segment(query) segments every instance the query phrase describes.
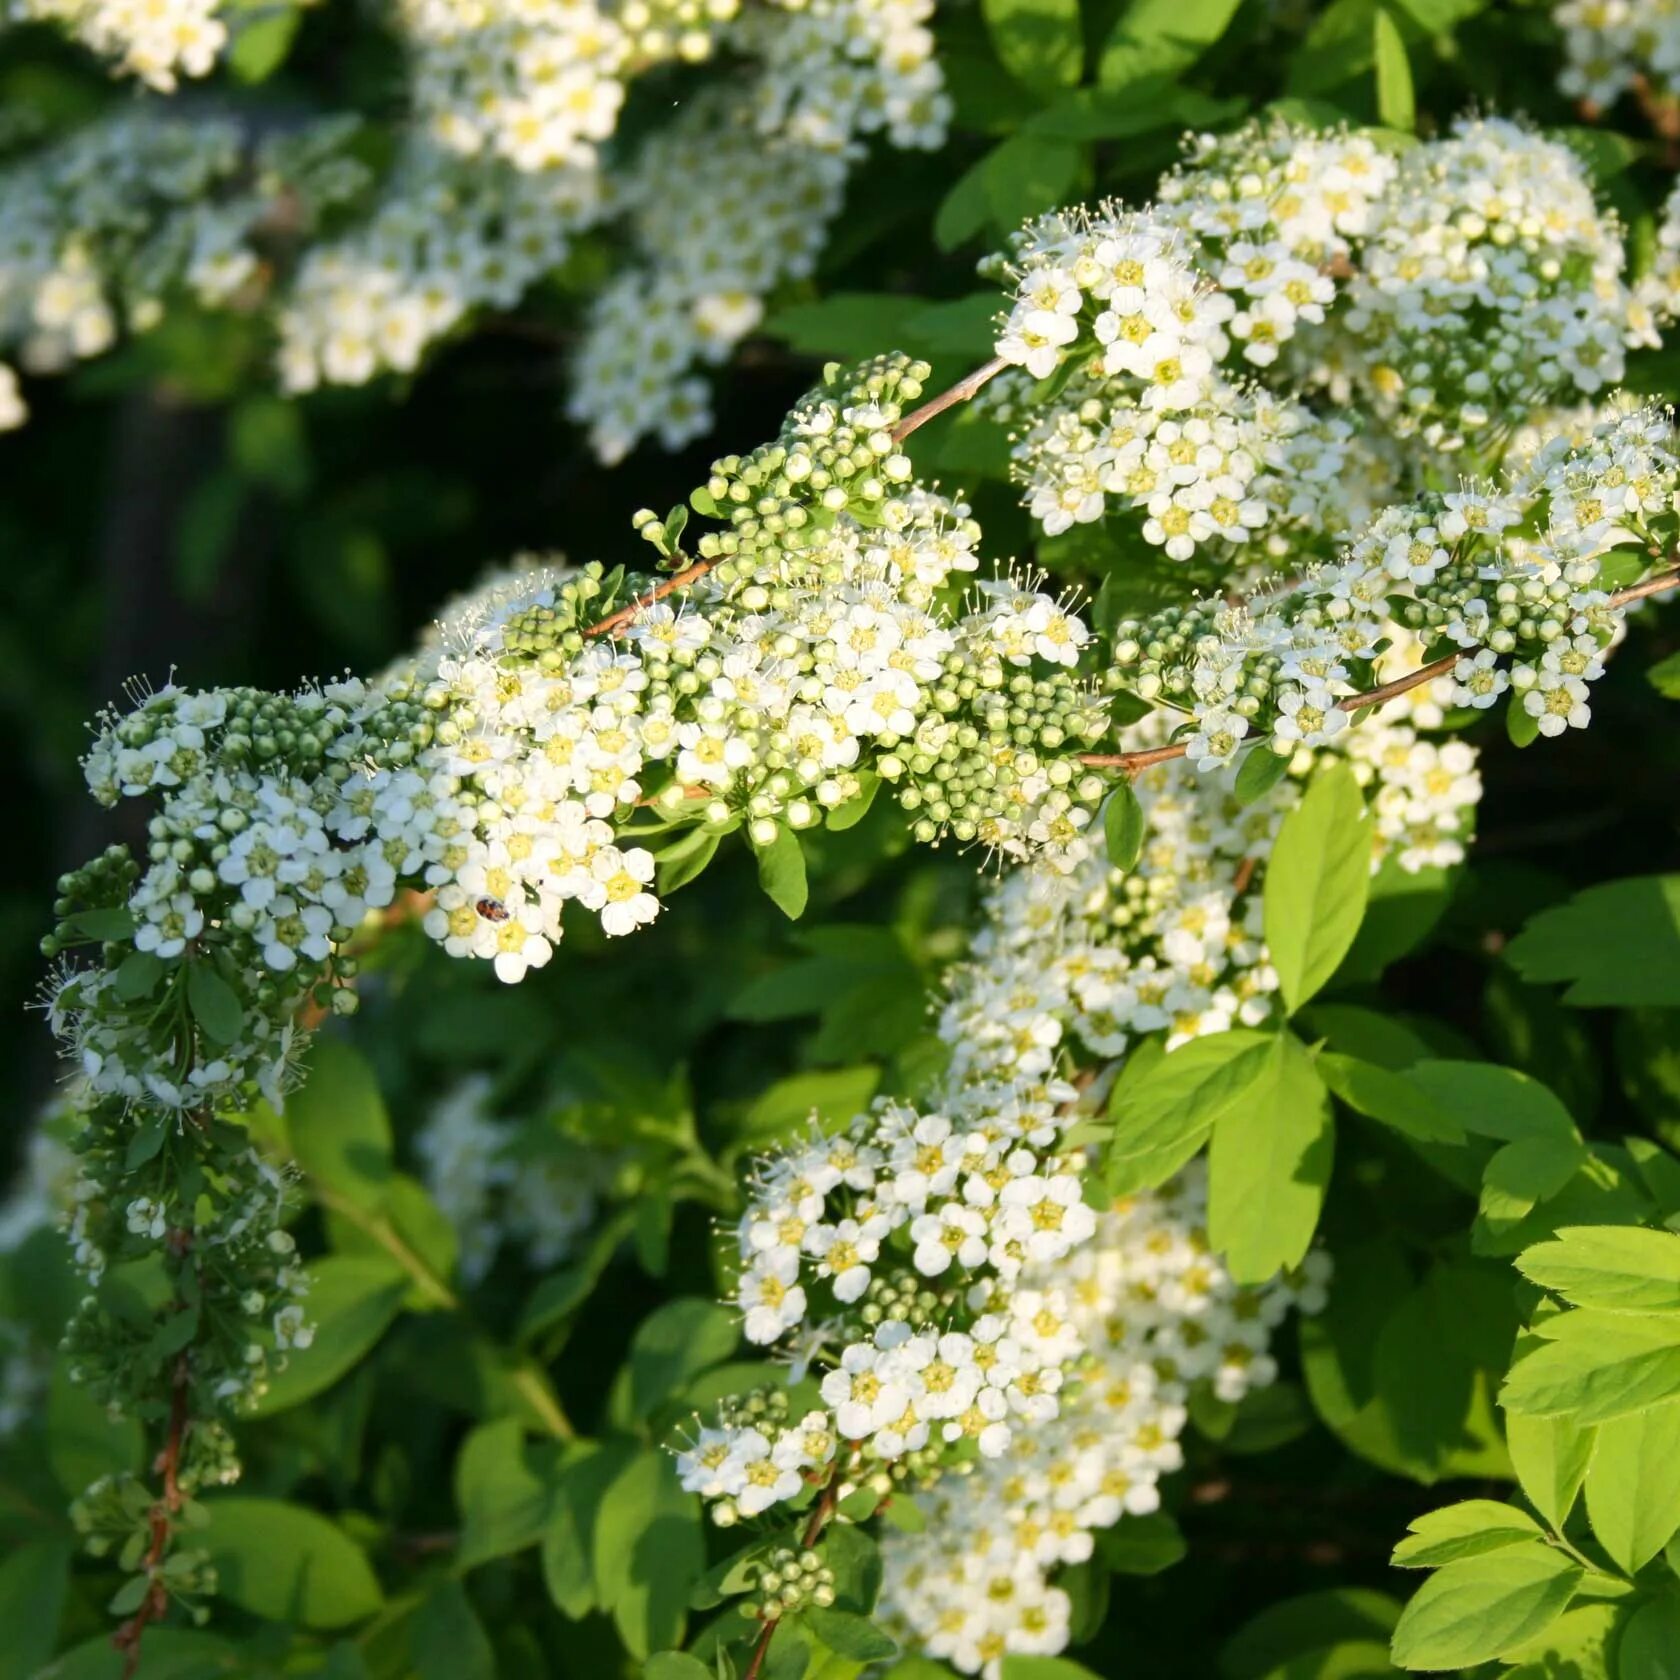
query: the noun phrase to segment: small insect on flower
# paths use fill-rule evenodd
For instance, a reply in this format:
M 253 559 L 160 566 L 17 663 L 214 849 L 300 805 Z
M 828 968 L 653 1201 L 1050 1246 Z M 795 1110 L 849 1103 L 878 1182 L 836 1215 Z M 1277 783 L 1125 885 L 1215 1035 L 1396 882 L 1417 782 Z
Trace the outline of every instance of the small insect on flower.
M 475 910 L 480 917 L 494 923 L 500 923 L 508 920 L 510 912 L 500 900 L 489 897 L 482 897 L 476 901 Z

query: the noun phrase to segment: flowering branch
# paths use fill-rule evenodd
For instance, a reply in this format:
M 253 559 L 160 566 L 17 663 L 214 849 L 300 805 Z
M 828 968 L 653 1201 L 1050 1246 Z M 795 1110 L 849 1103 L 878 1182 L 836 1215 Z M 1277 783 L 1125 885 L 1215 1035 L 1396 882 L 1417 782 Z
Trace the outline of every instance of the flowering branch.
M 1404 676 L 1375 688 L 1339 699 L 1335 703 L 1340 710 L 1351 714 L 1380 705 L 1453 671 L 1465 654 L 1456 650 Z M 1129 777 L 1154 765 L 1186 756 L 1188 740 L 1169 745 L 1130 753 L 1107 754 L 1089 753 L 1080 755 L 1080 762 L 1090 767 L 1119 770 Z M 1607 603 L 1610 608 L 1620 608 L 1680 585 L 1680 566 L 1672 566 L 1661 573 L 1613 594 Z

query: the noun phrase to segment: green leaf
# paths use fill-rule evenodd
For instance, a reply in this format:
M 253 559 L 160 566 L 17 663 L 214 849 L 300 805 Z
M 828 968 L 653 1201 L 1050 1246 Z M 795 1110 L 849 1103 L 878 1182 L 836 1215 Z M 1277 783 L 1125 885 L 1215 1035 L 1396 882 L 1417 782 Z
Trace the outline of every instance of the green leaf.
M 1596 1445 L 1596 1430 L 1580 1426 L 1563 1416 L 1543 1418 L 1512 1411 L 1506 1417 L 1506 1444 L 1523 1491 L 1554 1530 L 1561 1532 L 1584 1482 Z
M 1527 710 L 1520 695 L 1514 693 L 1504 710 L 1507 736 L 1518 749 L 1527 748 L 1540 738 L 1538 717 Z
M 1588 888 L 1564 903 L 1534 915 L 1502 954 L 1527 980 L 1570 983 L 1563 1002 L 1578 1006 L 1680 1004 L 1680 874 L 1629 878 Z
M 408 1275 L 393 1261 L 382 1257 L 328 1256 L 309 1266 L 310 1289 L 303 1305 L 314 1336 L 308 1347 L 289 1351 L 284 1367 L 274 1374 L 252 1409 L 254 1415 L 269 1416 L 304 1402 L 333 1385 L 366 1356 L 400 1313 L 408 1288 Z
M 261 83 L 279 69 L 288 55 L 301 21 L 301 10 L 288 8 L 243 23 L 238 27 L 227 55 L 229 65 L 238 80 L 249 85 Z
M 1680 1673 L 1680 1596 L 1668 1593 L 1638 1608 L 1622 1628 L 1616 1649 L 1616 1680 L 1675 1680 Z
M 521 1420 L 509 1416 L 480 1426 L 468 1435 L 457 1456 L 454 1477 L 456 1503 L 462 1515 L 462 1533 L 456 1562 L 462 1571 L 534 1545 L 542 1538 L 549 1518 L 552 1482 L 525 1441 Z
M 608 1488 L 628 1462 L 633 1450 L 625 1441 L 606 1445 L 588 1441 L 569 1443 L 553 1475 L 551 1512 L 544 1532 L 541 1557 L 545 1584 L 552 1601 L 564 1616 L 577 1621 L 597 1606 L 598 1598 L 594 1568 L 594 1536 L 601 1503 Z
M 319 1040 L 311 1051 L 308 1079 L 287 1101 L 286 1117 L 292 1149 L 303 1171 L 326 1193 L 370 1212 L 382 1207 L 392 1173 L 392 1144 L 387 1112 L 369 1063 L 346 1044 L 331 1038 Z
M 1175 1520 L 1163 1511 L 1140 1515 L 1126 1515 L 1112 1527 L 1098 1532 L 1097 1541 L 1103 1561 L 1117 1573 L 1150 1577 L 1172 1567 L 1187 1555 L 1187 1544 Z
M 1115 1085 L 1108 1108 L 1114 1131 L 1105 1163 L 1105 1180 L 1115 1195 L 1125 1195 L 1157 1185 L 1177 1171 L 1202 1146 L 1216 1122 L 1261 1079 L 1272 1055 L 1273 1037 L 1258 1032 L 1237 1029 L 1192 1040 L 1148 1064 L 1134 1058 Z
M 821 1554 L 825 1565 L 833 1571 L 836 1607 L 865 1614 L 874 1609 L 883 1577 L 883 1566 L 880 1547 L 870 1534 L 854 1525 L 841 1524 L 830 1527 L 821 1543 Z
M 1009 1654 L 1002 1659 L 1000 1680 L 1100 1680 L 1091 1670 L 1076 1662 L 1063 1657 L 1018 1654 Z
M 409 1625 L 410 1654 L 418 1680 L 496 1680 L 497 1666 L 493 1647 L 462 1585 L 451 1578 L 435 1585 L 420 1603 Z
M 1112 867 L 1128 873 L 1135 867 L 1142 848 L 1145 832 L 1145 819 L 1141 804 L 1129 778 L 1122 778 L 1111 793 L 1104 810 L 1104 833 L 1109 862 Z
M 220 1597 L 256 1616 L 319 1630 L 331 1630 L 364 1620 L 382 1608 L 383 1596 L 363 1551 L 334 1524 L 318 1513 L 278 1501 L 258 1498 L 219 1498 L 207 1501 L 208 1526 L 193 1532 L 193 1543 L 206 1548 L 217 1570 Z
M 856 826 L 871 810 L 882 783 L 880 776 L 871 772 L 857 772 L 861 790 L 854 796 L 829 810 L 823 826 L 831 833 L 844 832 Z
M 739 1341 L 737 1315 L 714 1301 L 690 1296 L 667 1302 L 641 1322 L 632 1340 L 628 1359 L 633 1415 L 643 1419 L 701 1373 L 731 1357 Z
M 1334 1132 L 1328 1095 L 1308 1053 L 1291 1035 L 1276 1035 L 1239 1101 L 1221 1112 L 1214 1127 L 1209 1159 L 1209 1239 L 1224 1256 L 1234 1281 L 1257 1284 L 1302 1261 L 1311 1243 L 1329 1179 L 1334 1151 Z
M 100 941 L 119 941 L 130 938 L 135 931 L 135 918 L 128 909 L 112 907 L 77 912 L 63 918 L 64 925 L 71 931 L 88 939 Z
M 1392 1640 L 1393 1660 L 1402 1667 L 1412 1669 L 1459 1669 L 1487 1661 L 1543 1630 L 1564 1612 L 1583 1571 L 1556 1549 L 1537 1541 L 1448 1564 L 1425 1582 L 1403 1611 Z
M 1507 1410 L 1543 1416 L 1569 1415 L 1577 1425 L 1602 1424 L 1680 1395 L 1680 1316 L 1638 1315 L 1579 1309 L 1552 1317 L 1533 1327 L 1541 1342 L 1516 1360 L 1500 1394 Z
M 1680 652 L 1676 652 L 1649 668 L 1646 674 L 1648 682 L 1664 697 L 1670 699 L 1680 699 Z
M 663 1452 L 648 1450 L 637 1453 L 621 1468 L 601 1499 L 594 1531 L 594 1570 L 601 1606 L 610 1612 L 632 1657 L 645 1658 L 652 1650 L 680 1643 L 688 1598 L 705 1565 L 699 1499 L 680 1490 L 670 1458 Z
M 812 1607 L 803 1612 L 802 1619 L 814 1635 L 833 1652 L 860 1662 L 880 1661 L 896 1656 L 898 1651 L 897 1643 L 874 1625 L 867 1616 L 842 1610 Z
M 69 1357 L 61 1353 L 53 1362 L 45 1404 L 46 1441 L 45 1452 L 48 1467 L 68 1499 L 78 1497 L 99 1477 L 140 1470 L 145 1446 L 141 1426 L 131 1414 L 114 1420 L 84 1384 L 72 1378 Z
M 1408 1536 L 1396 1545 L 1391 1562 L 1399 1568 L 1435 1567 L 1542 1536 L 1542 1531 L 1529 1516 L 1512 1505 L 1485 1499 L 1468 1499 L 1425 1514 L 1409 1523 Z
M 1515 1262 L 1518 1270 L 1541 1287 L 1564 1296 L 1572 1305 L 1627 1312 L 1680 1311 L 1680 1234 L 1632 1227 L 1606 1226 L 1573 1226 L 1561 1228 L 1554 1239 L 1525 1250 Z
M 814 1112 L 832 1123 L 844 1123 L 865 1111 L 881 1080 L 880 1068 L 870 1065 L 790 1075 L 769 1086 L 751 1103 L 742 1119 L 742 1131 L 754 1137 L 756 1148 L 766 1135 L 804 1127 Z
M 1084 52 L 1079 0 L 982 0 L 981 11 L 996 54 L 1005 68 L 1027 87 L 1043 93 L 1075 85 L 1080 79 Z
M 643 1680 L 715 1680 L 710 1670 L 694 1656 L 681 1651 L 664 1651 L 653 1654 L 643 1668 Z
M 1405 1077 L 1422 1089 L 1435 1105 L 1468 1133 L 1510 1142 L 1542 1137 L 1565 1143 L 1579 1141 L 1573 1121 L 1557 1097 L 1545 1086 L 1514 1069 L 1495 1064 L 1467 1061 L 1425 1060 L 1405 1070 Z
M 778 827 L 774 841 L 758 850 L 758 875 L 760 884 L 766 894 L 789 919 L 798 919 L 805 909 L 808 899 L 808 887 L 804 854 L 796 833 L 790 828 Z
M 1314 995 L 1336 970 L 1358 931 L 1368 898 L 1373 833 L 1359 786 L 1345 762 L 1316 773 L 1299 805 L 1284 820 L 1267 865 L 1263 899 L 1264 930 L 1285 1002 L 1291 1014 Z
M 1238 8 L 1239 0 L 1130 0 L 1104 45 L 1098 67 L 1098 81 L 1103 88 L 1118 88 L 1148 77 L 1174 75 L 1187 68 L 1222 36 Z
M 1412 74 L 1404 40 L 1387 6 L 1379 5 L 1373 16 L 1373 46 L 1377 91 L 1377 107 L 1380 120 L 1386 127 L 1407 132 L 1415 129 L 1416 113 Z
M 1029 218 L 1065 203 L 1075 190 L 1083 159 L 1079 145 L 1020 133 L 1003 142 L 980 162 L 982 190 L 990 219 L 1000 231 L 1010 231 Z
M 1243 757 L 1234 780 L 1233 789 L 1234 798 L 1239 806 L 1246 806 L 1270 791 L 1287 773 L 1290 761 L 1287 755 L 1274 752 L 1263 745 L 1257 743 Z
M 662 896 L 669 895 L 696 878 L 711 862 L 721 843 L 722 831 L 698 827 L 691 830 L 677 842 L 659 854 L 656 867 L 658 888 Z
M 1262 1680 L 1298 1657 L 1340 1642 L 1380 1640 L 1385 1644 L 1399 1616 L 1400 1606 L 1387 1595 L 1366 1589 L 1344 1588 L 1310 1593 L 1270 1605 L 1251 1620 L 1224 1646 L 1218 1667 L 1223 1680 Z
M 1585 1501 L 1593 1531 L 1613 1560 L 1631 1576 L 1660 1551 L 1680 1526 L 1680 1400 L 1600 1425 L 1585 1482 Z
M 1402 1074 L 1339 1052 L 1322 1051 L 1315 1062 L 1325 1086 L 1356 1112 L 1377 1120 L 1420 1142 L 1464 1143 L 1466 1135 L 1459 1125 L 1439 1109 L 1430 1096 Z
M 29 1680 L 48 1660 L 56 1646 L 58 1631 L 69 1589 L 72 1548 L 67 1541 L 41 1540 L 15 1546 L 0 1564 L 0 1626 L 7 1630 L 0 1644 L 0 1680 Z

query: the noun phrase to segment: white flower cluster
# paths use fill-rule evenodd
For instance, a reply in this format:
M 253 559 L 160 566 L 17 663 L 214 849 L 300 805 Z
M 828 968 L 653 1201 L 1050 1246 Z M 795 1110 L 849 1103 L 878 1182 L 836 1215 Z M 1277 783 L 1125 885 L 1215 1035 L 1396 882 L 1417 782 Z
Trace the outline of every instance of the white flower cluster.
M 1287 526 L 1314 534 L 1340 524 L 1372 474 L 1345 419 L 1318 417 L 1296 399 L 1271 393 L 1248 376 L 1252 367 L 1269 365 L 1299 319 L 1321 322 L 1335 285 L 1305 260 L 1236 240 L 1215 285 L 1192 232 L 1197 220 L 1183 204 L 1135 214 L 1112 205 L 1047 217 L 1029 226 L 1016 242 L 1014 305 L 997 343 L 998 355 L 1043 380 L 1072 358 L 1076 366 L 1061 396 L 1036 411 L 1014 452 L 1029 509 L 1051 535 L 1101 518 L 1111 501 L 1141 514 L 1144 539 L 1178 561 L 1214 545 L 1222 558 L 1236 558 L 1262 535 L 1274 546 Z M 1205 221 L 1225 206 L 1210 193 Z M 1278 283 L 1262 292 L 1261 267 Z
M 219 15 L 222 0 L 13 0 L 12 11 L 17 18 L 56 22 L 94 52 L 115 61 L 118 71 L 135 75 L 159 93 L 173 93 L 180 77 L 202 77 L 211 71 L 229 35 Z
M 1660 98 L 1680 98 L 1680 0 L 1560 0 L 1553 8 L 1554 22 L 1564 31 L 1567 61 L 1557 80 L 1564 94 L 1607 108 L 1643 78 Z
M 401 17 L 413 53 L 415 102 L 420 121 L 368 224 L 308 253 L 281 315 L 283 383 L 291 390 L 365 381 L 385 369 L 412 370 L 424 349 L 476 307 L 510 308 L 539 278 L 560 268 L 576 234 L 607 220 L 624 231 L 624 264 L 596 292 L 570 373 L 569 413 L 586 426 L 598 457 L 614 463 L 649 435 L 675 450 L 712 423 L 704 366 L 719 364 L 759 322 L 775 287 L 812 274 L 865 137 L 878 131 L 896 148 L 937 146 L 950 113 L 926 20 L 931 0 L 767 0 L 734 20 L 735 0 L 693 0 L 602 9 L 589 0 L 460 6 L 445 0 L 405 0 Z M 610 168 L 604 160 L 629 80 L 664 57 L 705 58 L 721 40 L 749 61 L 739 77 L 704 91 Z
M 595 297 L 570 372 L 569 416 L 588 427 L 591 446 L 602 461 L 614 464 L 648 434 L 674 450 L 706 432 L 713 423 L 708 386 L 697 369 L 722 362 L 762 318 L 765 299 L 780 283 L 812 274 L 840 202 L 849 166 L 844 154 L 758 132 L 730 98 L 697 99 L 668 127 L 653 134 L 613 183 L 615 209 L 622 213 L 633 255 Z
M 412 58 L 410 94 L 416 118 L 436 144 L 461 154 L 498 156 L 522 170 L 594 166 L 597 146 L 614 133 L 625 92 L 623 77 L 630 41 L 611 14 L 589 0 L 488 0 L 465 6 L 450 0 L 398 0 L 397 17 Z
M 1203 1380 L 1228 1401 L 1273 1377 L 1268 1338 L 1291 1303 L 1313 1310 L 1322 1299 L 1323 1262 L 1256 1290 L 1237 1290 L 1206 1245 L 1204 1174 L 1195 1166 L 1160 1192 L 1097 1211 L 1083 1196 L 1084 1153 L 1064 1146 L 1077 1091 L 1065 1075 L 1122 1054 L 1134 1036 L 1164 1031 L 1169 1042 L 1268 1019 L 1276 981 L 1258 934 L 1253 876 L 1300 784 L 1289 780 L 1246 809 L 1223 784 L 1168 762 L 1138 778 L 1148 831 L 1137 870 L 1122 877 L 1099 851 L 1070 874 L 1024 868 L 994 888 L 970 959 L 953 971 L 938 1028 L 952 1059 L 926 1105 L 885 1101 L 838 1133 L 818 1131 L 762 1164 L 737 1231 L 741 1268 L 736 1294 L 749 1341 L 782 1344 L 819 1369 L 822 1408 L 782 1419 L 759 1412 L 700 1429 L 679 1455 L 679 1475 L 730 1523 L 800 1497 L 811 1482 L 932 1488 L 925 1536 L 887 1542 L 885 1602 L 914 1643 L 968 1671 L 996 1669 L 1006 1652 L 1058 1651 L 1067 1640 L 1067 1597 L 1048 1580 L 1051 1569 L 1090 1556 L 1093 1530 L 1156 1506 L 1158 1477 L 1176 1467 L 1189 1387 Z
M 1275 1379 L 1270 1338 L 1291 1308 L 1313 1313 L 1324 1304 L 1328 1263 L 1311 1254 L 1298 1277 L 1251 1290 L 1235 1287 L 1206 1241 L 1204 1172 L 1198 1163 L 1156 1193 L 1132 1197 L 1101 1217 L 1094 1239 L 1055 1266 L 1033 1266 L 1022 1274 L 1023 1294 L 1064 1328 L 1074 1353 L 1058 1414 L 1019 1433 L 1007 1457 L 986 1459 L 938 1481 L 920 1501 L 926 1526 L 921 1532 L 884 1534 L 882 1613 L 911 1643 L 960 1670 L 996 1680 L 1006 1655 L 1059 1653 L 1069 1641 L 1070 1600 L 1051 1572 L 1092 1557 L 1095 1532 L 1159 1507 L 1158 1479 L 1180 1467 L 1190 1387 L 1206 1381 L 1219 1399 L 1233 1403 Z
M 413 371 L 424 351 L 477 308 L 511 309 L 534 282 L 563 263 L 575 234 L 598 217 L 598 179 L 593 170 L 565 167 L 534 175 L 495 159 L 464 159 L 421 138 L 406 145 L 368 220 L 330 241 L 310 246 L 278 313 L 280 378 L 286 391 L 301 392 L 326 384 L 361 384 L 385 370 Z
M 1279 747 L 1324 747 L 1349 727 L 1351 713 L 1340 701 L 1376 685 L 1371 664 L 1392 640 L 1392 624 L 1462 648 L 1451 703 L 1485 708 L 1513 688 L 1541 734 L 1551 735 L 1588 723 L 1587 686 L 1599 676 L 1618 622 L 1607 581 L 1621 567 L 1629 581 L 1644 569 L 1638 550 L 1666 552 L 1673 527 L 1680 473 L 1670 417 L 1657 411 L 1612 403 L 1584 435 L 1559 435 L 1521 463 L 1503 488 L 1477 485 L 1384 510 L 1332 564 L 1313 568 L 1294 585 L 1238 606 L 1209 600 L 1118 625 L 1110 684 L 1185 710 L 1195 722 L 1188 754 L 1202 770 L 1230 763 L 1257 725 Z
M 1620 376 L 1626 343 L 1654 344 L 1655 309 L 1623 283 L 1623 249 L 1614 218 L 1596 207 L 1583 165 L 1570 150 L 1511 122 L 1463 120 L 1448 137 L 1388 156 L 1365 136 L 1309 133 L 1281 123 L 1193 141 L 1185 164 L 1162 180 L 1155 209 L 1134 213 L 1112 204 L 1040 218 L 1018 235 L 1008 272 L 1014 295 L 996 349 L 1025 379 L 1062 381 L 1055 395 L 1035 401 L 1014 453 L 1029 509 L 1051 535 L 1099 519 L 1113 504 L 1140 514 L 1143 540 L 1181 561 L 1211 548 L 1225 562 L 1322 546 L 1413 481 L 1431 459 L 1475 445 L 1493 461 L 1523 420 L 1560 396 L 1596 394 Z M 1358 398 L 1379 426 L 1366 436 L 1346 417 L 1295 396 L 1297 388 L 1324 393 L 1332 405 Z
M 349 126 L 332 119 L 284 133 L 251 147 L 233 120 L 179 117 L 135 109 L 101 117 L 0 169 L 0 351 L 15 354 L 25 374 L 54 374 L 110 348 L 122 330 L 144 331 L 159 323 L 170 295 L 183 292 L 201 306 L 254 309 L 264 300 L 269 279 L 258 241 L 278 209 L 305 228 L 321 210 L 354 195 L 366 176 L 341 150 Z M 0 431 L 22 423 L 27 412 L 13 369 L 0 363 Z
M 27 373 L 55 372 L 107 349 L 125 323 L 145 327 L 159 318 L 165 290 L 180 284 L 204 304 L 224 303 L 251 279 L 258 263 L 248 237 L 264 206 L 236 185 L 245 161 L 239 127 L 226 121 L 189 122 L 127 112 L 83 127 L 43 152 L 0 170 L 0 347 L 14 347 Z M 4 409 L 20 419 L 15 379 L 8 379 Z
M 673 603 L 636 604 L 598 636 L 591 621 L 608 609 L 598 565 L 573 574 L 528 568 L 472 597 L 418 659 L 373 686 L 351 679 L 287 696 L 167 688 L 104 720 L 84 768 L 97 799 L 153 798 L 144 870 L 118 849 L 76 885 L 113 937 L 131 937 L 135 964 L 65 968 L 49 990 L 48 1011 L 95 1096 L 178 1110 L 213 1107 L 251 1080 L 277 1105 L 293 1075 L 297 1010 L 340 967 L 339 950 L 363 919 L 411 888 L 435 894 L 423 926 L 452 955 L 488 959 L 508 982 L 550 959 L 568 902 L 596 915 L 607 935 L 626 935 L 658 915 L 654 852 L 620 837 L 641 812 L 640 832 L 695 847 L 739 826 L 762 849 L 865 793 L 864 774 L 894 782 L 921 838 L 944 834 L 1073 866 L 1087 851 L 1082 833 L 1102 786 L 1069 749 L 1106 727 L 1100 704 L 1073 673 L 1089 631 L 1057 602 L 1006 581 L 987 582 L 961 617 L 946 606 L 945 586 L 976 569 L 978 531 L 965 510 L 916 486 L 891 436 L 901 398 L 920 394 L 915 366 L 889 359 L 814 395 L 794 413 L 776 446 L 719 463 L 705 495 L 729 513 L 730 529 L 701 539 L 708 566 Z M 237 1032 L 200 1021 L 159 1054 L 155 994 L 215 955 Z
M 1594 200 L 1584 165 L 1570 149 L 1509 121 L 1461 119 L 1447 138 L 1406 151 L 1371 235 L 1358 252 L 1344 325 L 1357 346 L 1355 379 L 1377 414 L 1402 436 L 1416 432 L 1432 448 L 1451 451 L 1509 431 L 1523 413 L 1562 394 L 1596 395 L 1621 379 L 1625 344 L 1657 342 L 1621 277 L 1625 261 L 1618 225 Z
M 761 68 L 751 95 L 756 125 L 762 133 L 784 135 L 796 143 L 835 153 L 848 152 L 858 138 L 880 130 L 895 148 L 933 150 L 943 143 L 952 111 L 927 25 L 934 12 L 934 0 L 771 0 L 745 11 L 730 33 L 730 43 L 760 61 Z
M 1656 227 L 1655 244 L 1648 271 L 1641 277 L 1637 289 L 1639 302 L 1660 325 L 1668 326 L 1680 315 L 1680 182 L 1667 195 Z
M 547 1270 L 567 1259 L 595 1220 L 606 1161 L 595 1152 L 571 1154 L 563 1161 L 519 1149 L 522 1127 L 493 1116 L 490 1077 L 476 1073 L 459 1081 L 433 1104 L 415 1139 L 429 1193 L 457 1235 L 460 1277 L 470 1286 L 484 1279 L 503 1244 L 519 1248 L 532 1270 Z

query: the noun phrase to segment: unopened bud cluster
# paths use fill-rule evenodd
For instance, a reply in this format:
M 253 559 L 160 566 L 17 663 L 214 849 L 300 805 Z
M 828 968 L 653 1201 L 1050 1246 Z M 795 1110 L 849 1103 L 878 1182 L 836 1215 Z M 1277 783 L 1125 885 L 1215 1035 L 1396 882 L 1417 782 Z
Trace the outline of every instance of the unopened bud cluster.
M 788 1548 L 776 1548 L 753 1572 L 749 1596 L 739 1604 L 740 1614 L 761 1622 L 774 1622 L 797 1613 L 807 1607 L 826 1608 L 833 1605 L 835 1597 L 834 1572 L 824 1564 L 816 1552 L 808 1549 L 797 1553 Z

